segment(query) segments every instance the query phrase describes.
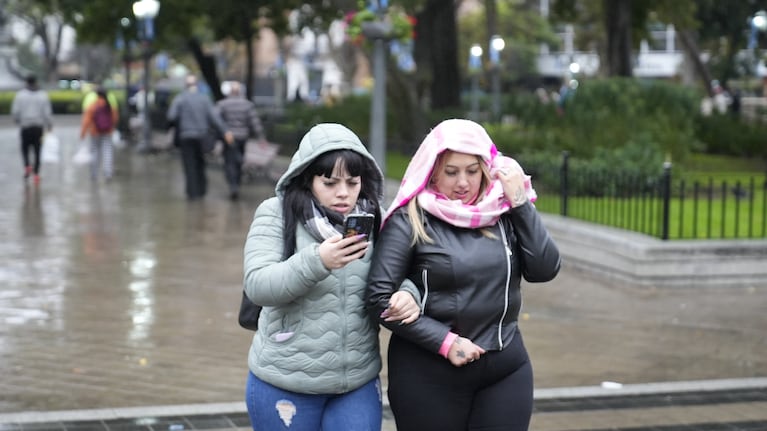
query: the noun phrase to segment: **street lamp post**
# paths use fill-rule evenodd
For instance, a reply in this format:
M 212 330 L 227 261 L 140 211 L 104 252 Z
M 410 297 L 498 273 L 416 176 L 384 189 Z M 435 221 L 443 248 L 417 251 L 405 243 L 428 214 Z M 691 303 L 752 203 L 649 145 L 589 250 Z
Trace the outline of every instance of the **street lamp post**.
M 470 48 L 469 57 L 469 72 L 471 76 L 472 91 L 471 92 L 471 116 L 473 120 L 477 121 L 479 116 L 479 73 L 481 69 L 481 59 L 483 52 L 482 48 L 479 44 L 475 44 Z
M 370 146 L 371 153 L 376 160 L 385 176 L 386 173 L 386 85 L 386 45 L 392 34 L 392 28 L 390 23 L 383 20 L 388 4 L 388 0 L 372 0 L 372 4 L 377 16 L 376 20 L 362 23 L 362 33 L 369 39 L 373 40 L 374 47 L 373 56 L 373 72 L 374 82 L 373 95 L 371 103 Z
M 489 44 L 489 57 L 491 65 L 493 101 L 492 102 L 492 111 L 493 119 L 497 121 L 500 119 L 500 77 L 501 73 L 500 66 L 500 52 L 505 48 L 505 41 L 498 35 L 493 35 Z
M 751 61 L 752 73 L 756 76 L 758 76 L 758 71 L 759 59 L 757 54 L 758 48 L 758 36 L 759 32 L 767 31 L 767 12 L 760 10 L 754 14 L 754 16 L 749 19 L 750 32 L 748 42 L 748 54 Z
M 130 114 L 130 106 L 129 102 L 130 94 L 130 79 L 131 45 L 127 37 L 127 29 L 130 25 L 130 19 L 126 17 L 122 17 L 120 21 L 120 28 L 121 26 L 119 41 L 117 49 L 123 52 L 122 58 L 124 67 L 124 78 L 125 82 L 124 91 L 124 97 L 125 101 L 124 112 L 126 116 Z M 120 132 L 128 132 L 129 128 L 127 120 L 123 123 L 126 127 Z
M 132 9 L 135 16 L 140 25 L 139 35 L 142 42 L 143 48 L 144 73 L 143 80 L 143 117 L 143 139 L 141 143 L 137 148 L 139 152 L 147 152 L 152 148 L 151 141 L 151 123 L 149 103 L 150 70 L 151 48 L 150 44 L 153 39 L 154 35 L 153 21 L 159 10 L 160 4 L 158 0 L 140 0 L 133 3 Z

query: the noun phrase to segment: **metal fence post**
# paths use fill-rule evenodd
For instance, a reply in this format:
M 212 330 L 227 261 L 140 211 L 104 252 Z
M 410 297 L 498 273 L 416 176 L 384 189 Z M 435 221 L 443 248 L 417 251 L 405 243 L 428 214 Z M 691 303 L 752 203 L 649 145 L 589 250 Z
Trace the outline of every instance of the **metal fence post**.
M 568 169 L 569 151 L 562 151 L 562 164 L 561 169 L 560 188 L 561 204 L 561 208 L 560 212 L 562 216 L 567 216 L 568 210 L 567 206 L 568 202 Z
M 671 171 L 672 163 L 669 161 L 665 161 L 663 165 L 662 199 L 662 223 L 661 240 L 669 240 L 669 222 L 670 212 L 671 190 Z

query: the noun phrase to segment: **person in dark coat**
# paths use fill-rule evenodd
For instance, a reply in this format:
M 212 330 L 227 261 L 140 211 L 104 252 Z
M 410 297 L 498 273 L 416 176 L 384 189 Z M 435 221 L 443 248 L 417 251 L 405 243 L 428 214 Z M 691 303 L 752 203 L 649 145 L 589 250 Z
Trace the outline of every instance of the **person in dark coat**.
M 204 159 L 206 140 L 211 139 L 209 130 L 214 130 L 228 144 L 233 143 L 233 136 L 224 123 L 210 98 L 198 91 L 197 80 L 194 75 L 189 75 L 185 80 L 186 90 L 174 98 L 167 114 L 167 120 L 177 128 L 179 144 L 185 177 L 187 199 L 192 200 L 202 199 L 207 191 L 207 179 L 205 171 L 205 159 Z
M 237 200 L 239 196 L 239 189 L 241 181 L 242 171 L 246 142 L 252 136 L 258 139 L 261 143 L 266 143 L 262 125 L 254 103 L 241 96 L 240 83 L 234 82 L 230 86 L 229 94 L 226 98 L 219 101 L 216 106 L 223 120 L 233 135 L 234 139 L 232 143 L 224 146 L 223 151 L 225 178 L 229 186 L 230 199 Z

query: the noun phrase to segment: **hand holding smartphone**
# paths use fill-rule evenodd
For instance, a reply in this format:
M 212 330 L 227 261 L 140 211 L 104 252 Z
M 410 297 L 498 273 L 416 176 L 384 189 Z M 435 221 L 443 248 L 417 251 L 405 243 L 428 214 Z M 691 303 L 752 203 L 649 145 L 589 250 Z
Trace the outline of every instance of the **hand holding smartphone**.
M 368 240 L 372 231 L 374 223 L 374 216 L 371 214 L 351 214 L 345 219 L 344 236 L 345 238 L 362 234 L 363 233 Z

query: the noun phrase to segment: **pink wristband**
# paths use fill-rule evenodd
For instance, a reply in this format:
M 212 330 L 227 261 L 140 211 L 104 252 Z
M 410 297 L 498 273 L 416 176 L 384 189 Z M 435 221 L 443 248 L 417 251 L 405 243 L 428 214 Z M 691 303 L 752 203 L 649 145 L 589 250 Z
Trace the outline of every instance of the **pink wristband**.
M 450 348 L 453 343 L 458 336 L 459 335 L 452 332 L 448 332 L 439 350 L 439 354 L 444 357 L 447 358 Z

